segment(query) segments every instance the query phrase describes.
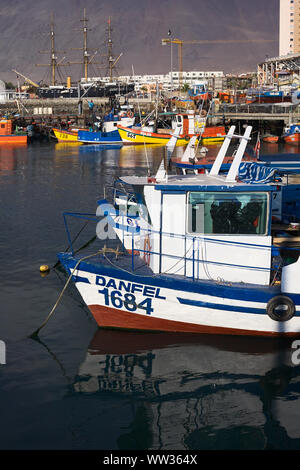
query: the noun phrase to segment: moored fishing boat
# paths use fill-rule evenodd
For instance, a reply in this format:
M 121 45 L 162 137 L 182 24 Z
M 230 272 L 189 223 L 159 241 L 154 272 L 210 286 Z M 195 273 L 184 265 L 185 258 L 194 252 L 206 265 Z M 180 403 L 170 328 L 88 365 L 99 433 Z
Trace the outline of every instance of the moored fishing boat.
M 206 119 L 196 115 L 192 111 L 185 113 L 176 113 L 172 122 L 172 129 L 157 129 L 153 126 L 143 127 L 133 127 L 129 129 L 121 125 L 118 126 L 119 133 L 124 144 L 151 144 L 166 145 L 170 139 L 176 127 L 181 126 L 181 132 L 177 140 L 176 146 L 182 146 L 186 145 L 192 136 L 197 135 L 201 138 L 201 142 L 205 144 L 222 142 L 224 140 L 226 133 L 224 126 L 206 126 Z
M 111 112 L 104 116 L 103 121 L 99 118 L 99 120 L 94 123 L 94 130 L 80 130 L 78 133 L 78 141 L 84 144 L 122 144 L 122 140 L 119 133 L 118 129 L 118 125 L 122 124 L 131 128 L 135 122 L 135 118 L 132 106 L 128 105 L 122 105 L 117 113 L 113 109 Z
M 77 129 L 75 130 L 61 129 L 53 128 L 52 130 L 54 134 L 54 135 L 58 141 L 58 142 L 73 143 L 81 143 L 79 142 L 78 141 L 78 131 Z
M 278 143 L 279 139 L 279 136 L 278 136 L 271 134 L 263 134 L 261 138 L 263 142 L 272 143 Z
M 141 128 L 129 128 L 119 125 L 118 128 L 119 134 L 123 143 L 126 144 L 156 144 L 165 146 L 171 138 L 171 133 L 161 133 L 144 130 Z M 190 138 L 189 135 L 184 135 L 186 136 L 179 137 L 177 141 L 177 146 L 182 146 L 187 145 Z
M 13 131 L 13 124 L 11 119 L 6 119 L 2 118 L 0 121 L 0 144 L 27 144 L 28 137 L 27 136 L 26 132 L 17 133 Z
M 285 128 L 282 138 L 283 137 L 284 142 L 291 144 L 297 144 L 297 146 L 300 142 L 300 123 L 295 123 Z
M 168 163 L 164 157 L 156 175 L 149 177 L 121 177 L 122 191 L 115 188 L 113 205 L 106 200 L 98 201 L 97 215 L 105 216 L 98 219 L 97 232 L 99 239 L 110 231 L 117 235 L 125 251 L 103 249 L 81 258 L 72 251 L 58 254 L 60 260 L 73 279 L 86 304 L 100 326 L 144 330 L 274 336 L 300 335 L 300 287 L 297 279 L 300 271 L 299 249 L 292 247 L 293 236 L 286 244 L 278 236 L 296 217 L 300 220 L 299 207 L 290 205 L 300 187 L 286 184 L 279 178 L 275 169 L 251 162 L 241 163 L 247 143 L 250 138 L 251 127 L 247 128 L 243 136 L 236 136 L 232 126 L 209 173 L 168 175 Z M 230 143 L 235 136 L 240 139 L 239 147 L 227 173 L 221 173 L 222 164 Z M 177 131 L 169 143 L 169 158 L 178 136 Z M 272 224 L 276 215 L 277 225 Z M 86 217 L 78 212 L 75 216 Z M 298 231 L 297 224 L 291 227 Z
M 90 131 L 86 130 L 82 130 L 78 132 L 78 141 L 85 144 L 118 144 L 123 143 L 118 130 L 118 125 L 123 124 L 129 127 L 129 130 L 136 120 L 131 111 L 129 117 L 128 115 L 122 116 L 123 115 L 112 116 L 111 118 L 104 121 L 101 126 L 101 130 L 96 130 Z

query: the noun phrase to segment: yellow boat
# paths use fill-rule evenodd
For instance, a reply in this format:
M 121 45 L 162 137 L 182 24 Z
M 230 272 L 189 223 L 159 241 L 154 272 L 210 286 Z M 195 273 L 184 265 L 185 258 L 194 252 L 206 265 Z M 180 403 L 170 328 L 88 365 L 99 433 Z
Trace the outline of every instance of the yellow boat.
M 78 142 L 78 132 L 77 130 L 75 131 L 52 128 L 53 132 L 59 143 L 60 142 L 70 143 L 74 143 L 83 144 L 80 142 Z
M 128 144 L 151 144 L 166 145 L 171 138 L 172 134 L 163 134 L 145 131 L 140 129 L 123 127 L 122 126 L 118 126 L 119 133 L 123 143 Z M 187 145 L 188 141 L 190 140 L 190 136 L 186 135 L 178 138 L 176 145 L 181 146 Z

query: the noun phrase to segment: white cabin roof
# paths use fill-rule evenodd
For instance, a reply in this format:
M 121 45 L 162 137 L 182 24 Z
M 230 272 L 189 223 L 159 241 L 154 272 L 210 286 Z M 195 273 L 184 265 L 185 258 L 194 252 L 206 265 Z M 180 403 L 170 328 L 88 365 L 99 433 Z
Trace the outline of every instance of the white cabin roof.
M 134 186 L 144 186 L 148 185 L 153 186 L 158 190 L 170 190 L 185 191 L 192 187 L 205 190 L 217 191 L 228 189 L 226 190 L 261 191 L 270 191 L 278 189 L 276 184 L 247 184 L 238 181 L 234 182 L 226 182 L 226 175 L 211 176 L 207 174 L 189 174 L 185 175 L 168 175 L 167 180 L 155 181 L 150 182 L 146 176 L 126 176 L 120 179 L 126 184 Z

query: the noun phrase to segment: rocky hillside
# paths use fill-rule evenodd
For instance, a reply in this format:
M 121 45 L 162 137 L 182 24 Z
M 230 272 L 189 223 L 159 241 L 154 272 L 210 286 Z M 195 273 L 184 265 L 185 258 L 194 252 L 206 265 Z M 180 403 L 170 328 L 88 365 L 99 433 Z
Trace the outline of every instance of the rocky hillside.
M 161 38 L 166 37 L 169 29 L 174 37 L 184 40 L 217 40 L 232 39 L 237 43 L 205 44 L 184 44 L 183 49 L 183 70 L 222 70 L 226 72 L 243 72 L 256 70 L 257 63 L 264 60 L 267 55 L 271 57 L 278 55 L 279 0 L 91 0 L 54 0 L 24 1 L 16 0 L 8 6 L 0 7 L 1 46 L 0 51 L 0 79 L 16 81 L 16 75 L 10 71 L 14 68 L 36 81 L 42 80 L 49 81 L 48 67 L 35 67 L 36 63 L 45 64 L 49 63 L 49 54 L 38 52 L 50 50 L 49 30 L 51 11 L 54 15 L 56 48 L 58 60 L 67 61 L 81 61 L 81 51 L 74 48 L 82 48 L 83 38 L 81 29 L 84 7 L 88 21 L 88 45 L 96 63 L 90 67 L 90 75 L 102 75 L 106 73 L 104 63 L 107 50 L 105 43 L 107 20 L 111 17 L 114 51 L 116 57 L 122 52 L 122 56 L 118 63 L 118 74 L 131 74 L 133 69 L 136 74 L 167 73 L 170 69 L 170 46 L 161 46 Z M 70 67 L 60 67 L 61 75 L 63 79 L 69 74 L 75 82 L 82 74 L 82 66 L 74 65 Z M 268 43 L 261 42 L 244 44 L 237 41 L 249 39 L 266 39 L 275 41 Z M 178 69 L 177 56 L 177 46 L 173 45 L 173 70 Z

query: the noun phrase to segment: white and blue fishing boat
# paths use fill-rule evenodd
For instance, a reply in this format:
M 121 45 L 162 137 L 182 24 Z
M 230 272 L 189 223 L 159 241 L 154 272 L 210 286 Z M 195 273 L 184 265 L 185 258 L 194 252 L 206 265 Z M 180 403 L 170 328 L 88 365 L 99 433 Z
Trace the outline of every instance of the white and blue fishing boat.
M 83 299 L 100 327 L 157 331 L 273 336 L 300 336 L 300 251 L 294 245 L 299 224 L 299 185 L 289 185 L 277 169 L 242 160 L 251 132 L 251 126 L 246 128 L 244 135 L 234 135 L 235 126 L 231 126 L 213 166 L 204 172 L 190 171 L 192 163 L 181 164 L 177 174 L 168 174 L 170 157 L 180 131 L 174 133 L 156 175 L 122 177 L 115 186 L 113 203 L 105 199 L 98 201 L 97 216 L 64 213 L 65 222 L 70 215 L 97 220 L 97 237 L 104 239 L 104 234 L 116 234 L 123 250 L 103 248 L 97 252 L 82 256 L 74 252 L 67 222 L 66 227 L 71 248 L 69 252 L 58 253 L 59 259 L 73 280 Z M 239 138 L 239 147 L 229 168 L 223 171 L 222 165 L 232 138 Z M 190 152 L 195 144 L 192 138 L 185 152 Z
M 78 130 L 78 142 L 85 144 L 122 144 L 122 140 L 118 130 L 118 125 L 123 125 L 130 128 L 134 125 L 135 121 L 134 113 L 130 107 L 126 105 L 122 105 L 120 110 L 118 114 L 114 114 L 114 111 L 105 116 L 103 122 L 99 124 L 101 129 L 95 130 Z

